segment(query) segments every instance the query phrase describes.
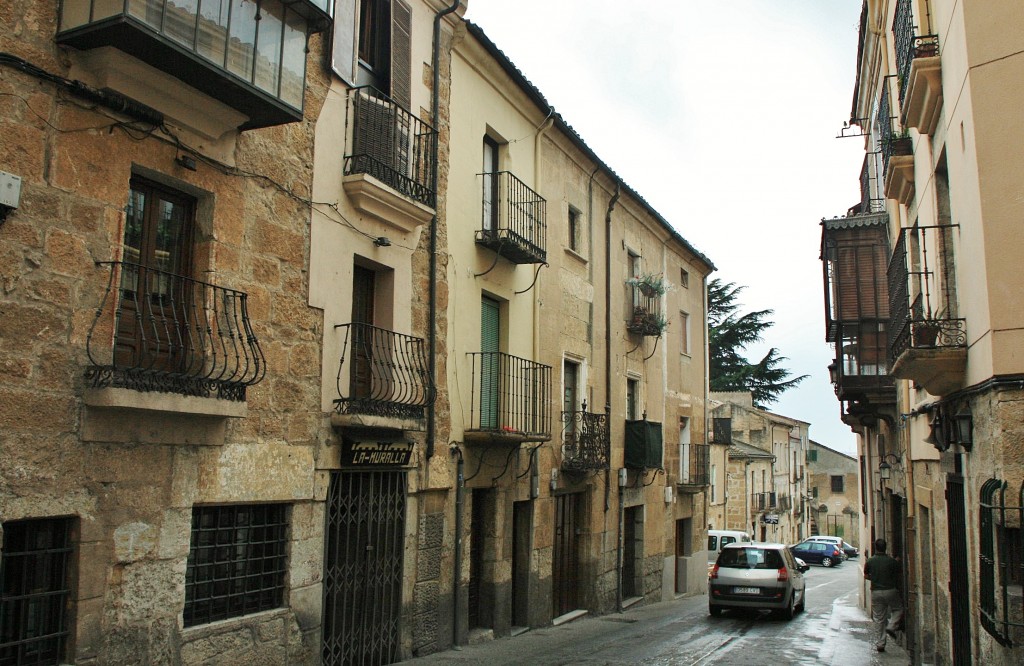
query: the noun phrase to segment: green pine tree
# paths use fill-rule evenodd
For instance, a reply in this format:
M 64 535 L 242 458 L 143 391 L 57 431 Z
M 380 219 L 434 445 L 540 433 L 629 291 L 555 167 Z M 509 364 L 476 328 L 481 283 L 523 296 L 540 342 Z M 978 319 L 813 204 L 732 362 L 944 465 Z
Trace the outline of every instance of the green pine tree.
M 772 347 L 759 362 L 752 363 L 742 354 L 747 346 L 761 340 L 763 332 L 775 323 L 767 318 L 774 313 L 770 308 L 741 314 L 738 297 L 745 287 L 715 278 L 708 283 L 708 301 L 710 386 L 712 391 L 752 391 L 754 406 L 763 409 L 775 401 L 783 392 L 801 383 L 808 375 L 794 377 L 782 365 L 787 358 L 779 355 L 778 349 Z

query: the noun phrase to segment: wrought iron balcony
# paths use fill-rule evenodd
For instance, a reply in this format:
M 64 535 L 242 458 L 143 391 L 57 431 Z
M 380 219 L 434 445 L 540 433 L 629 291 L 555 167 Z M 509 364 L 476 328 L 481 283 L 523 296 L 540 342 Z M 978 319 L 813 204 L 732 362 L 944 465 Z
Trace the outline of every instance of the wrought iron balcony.
M 248 117 L 241 129 L 255 128 L 300 121 L 303 114 L 307 35 L 323 30 L 330 24 L 332 4 L 326 0 L 240 0 L 234 3 L 199 3 L 182 0 L 65 0 L 61 4 L 58 43 L 85 50 L 110 46 L 166 73 Z
M 467 442 L 509 442 L 548 441 L 551 437 L 551 367 L 501 352 L 475 352 L 469 354 L 472 362 L 472 373 L 470 423 L 463 434 Z
M 893 376 L 913 380 L 934 395 L 942 395 L 959 387 L 966 368 L 966 320 L 951 315 L 956 309 L 952 256 L 952 225 L 906 228 L 901 230 L 888 269 L 891 319 L 890 360 Z
M 918 35 L 914 20 L 912 6 L 912 0 L 897 0 L 892 28 L 899 86 L 899 98 L 902 106 L 910 79 L 912 63 L 915 59 L 938 56 L 939 52 L 937 35 Z
M 706 444 L 698 444 L 693 443 L 680 445 L 680 458 L 682 463 L 679 484 L 685 486 L 691 486 L 698 489 L 708 486 L 710 482 L 710 446 Z
M 754 513 L 777 509 L 777 493 L 773 492 L 762 492 L 760 493 L 752 493 L 751 498 L 751 511 Z
M 86 371 L 86 381 L 93 388 L 115 387 L 147 392 L 163 392 L 244 402 L 247 387 L 262 381 L 266 370 L 265 359 L 249 319 L 245 293 L 128 262 L 97 262 L 110 271 L 106 289 L 87 337 L 87 352 L 90 364 Z
M 584 402 L 580 411 L 562 412 L 562 422 L 563 426 L 562 461 L 561 468 L 566 471 L 580 472 L 609 469 L 610 451 L 610 435 L 607 414 L 591 413 L 586 411 L 586 403 Z
M 336 326 L 343 335 L 342 350 L 337 379 L 338 397 L 334 402 L 336 414 L 341 418 L 332 418 L 334 425 L 347 426 L 381 427 L 402 430 L 425 431 L 425 408 L 434 402 L 435 390 L 428 363 L 423 339 L 360 323 L 350 323 Z
M 858 214 L 885 213 L 885 202 L 883 192 L 883 186 L 878 174 L 878 167 L 876 159 L 879 153 L 875 152 L 868 152 L 865 156 L 861 171 L 860 179 L 861 199 Z
M 481 229 L 476 232 L 476 242 L 516 264 L 537 264 L 546 262 L 546 200 L 509 172 L 481 173 L 483 181 L 483 212 Z
M 383 93 L 371 87 L 361 87 L 351 91 L 349 101 L 349 133 L 347 144 L 350 148 L 344 162 L 345 188 L 350 196 L 357 196 L 356 206 L 388 222 L 407 228 L 430 219 L 436 204 L 434 185 L 437 130 L 421 120 Z M 366 190 L 362 179 L 354 176 L 369 176 L 404 197 L 428 210 L 418 211 L 380 190 Z M 410 224 L 395 219 L 396 215 L 415 218 Z
M 667 319 L 662 312 L 662 299 L 660 294 L 647 293 L 642 289 L 642 285 L 629 285 L 632 311 L 626 325 L 627 330 L 632 333 L 647 337 L 660 337 L 664 332 L 667 325 Z

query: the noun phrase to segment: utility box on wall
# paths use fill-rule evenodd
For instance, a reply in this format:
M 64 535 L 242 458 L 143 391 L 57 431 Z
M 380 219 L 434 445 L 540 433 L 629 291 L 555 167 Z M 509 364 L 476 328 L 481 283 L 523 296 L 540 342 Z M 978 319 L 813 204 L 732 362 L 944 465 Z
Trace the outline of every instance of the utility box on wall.
M 662 431 L 662 424 L 645 420 L 626 420 L 625 428 L 624 466 L 629 469 L 660 469 L 662 465 L 663 440 Z

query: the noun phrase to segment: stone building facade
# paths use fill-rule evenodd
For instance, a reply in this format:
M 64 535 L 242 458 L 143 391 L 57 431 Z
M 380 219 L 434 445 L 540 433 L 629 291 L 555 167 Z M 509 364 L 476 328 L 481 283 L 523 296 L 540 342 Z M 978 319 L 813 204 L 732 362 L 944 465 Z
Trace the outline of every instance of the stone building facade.
M 714 266 L 592 152 L 478 28 L 462 21 L 466 3 L 404 0 L 241 2 L 227 14 L 170 1 L 137 6 L 68 0 L 59 7 L 16 0 L 0 9 L 0 319 L 2 614 L 31 619 L 4 625 L 0 655 L 13 663 L 387 663 L 448 648 L 471 632 L 499 635 L 581 611 L 598 612 L 704 590 L 707 505 L 705 278 Z M 510 214 L 523 223 L 524 256 L 503 243 Z
M 755 408 L 750 392 L 714 392 L 709 395 L 711 402 L 709 434 L 713 442 L 727 445 L 724 472 L 719 480 L 727 490 L 712 511 L 712 524 L 747 531 L 754 540 L 787 543 L 798 542 L 810 534 L 807 476 L 805 466 L 809 427 L 808 423 Z
M 860 477 L 857 459 L 811 440 L 808 447 L 806 468 L 808 476 L 809 500 L 811 524 L 811 534 L 840 536 L 848 543 L 859 548 L 866 548 L 870 545 L 861 541 L 860 534 Z
M 846 133 L 863 136 L 866 157 L 860 174 L 861 198 L 844 216 L 823 220 L 821 255 L 824 264 L 827 336 L 835 351 L 834 379 L 845 422 L 858 434 L 864 542 L 883 537 L 905 564 L 903 590 L 908 609 L 904 642 L 916 663 L 1015 664 L 1024 661 L 1020 570 L 1022 465 L 1020 416 L 1024 314 L 1020 300 L 1018 183 L 1024 166 L 1020 141 L 1021 118 L 1013 110 L 1024 79 L 1020 4 L 1015 2 L 960 3 L 947 0 L 869 0 L 863 5 L 853 106 Z

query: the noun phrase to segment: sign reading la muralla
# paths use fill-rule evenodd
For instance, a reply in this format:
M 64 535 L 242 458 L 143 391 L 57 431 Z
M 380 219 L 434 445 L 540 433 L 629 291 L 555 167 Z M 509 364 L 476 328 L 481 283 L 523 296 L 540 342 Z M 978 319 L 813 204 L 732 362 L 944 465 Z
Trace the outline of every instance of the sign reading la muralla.
M 342 443 L 341 456 L 341 462 L 342 466 L 356 467 L 385 466 L 389 467 L 400 466 L 407 466 L 411 461 L 414 443 L 410 441 L 353 441 L 345 439 Z

